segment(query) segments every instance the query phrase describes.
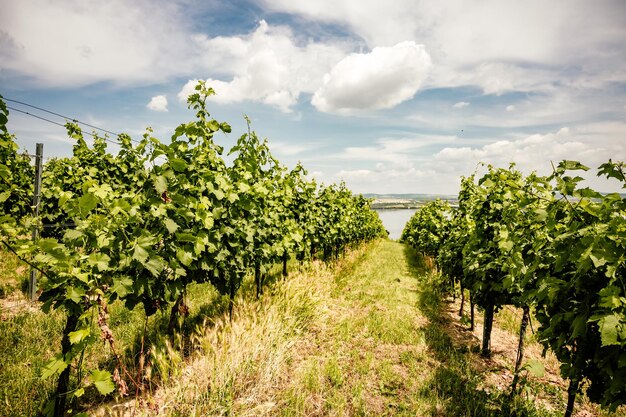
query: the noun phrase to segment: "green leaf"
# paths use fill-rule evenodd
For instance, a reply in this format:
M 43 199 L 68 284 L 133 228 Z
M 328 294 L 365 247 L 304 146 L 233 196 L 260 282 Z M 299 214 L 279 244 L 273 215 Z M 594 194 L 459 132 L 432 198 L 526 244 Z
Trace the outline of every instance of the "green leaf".
M 158 276 L 163 270 L 164 269 L 166 264 L 161 258 L 156 257 L 152 258 L 147 262 L 142 264 L 155 276 Z
M 546 220 L 548 215 L 547 211 L 544 209 L 536 209 L 534 210 L 536 217 L 537 220 L 542 222 Z
M 168 185 L 167 180 L 164 176 L 158 176 L 153 179 L 153 183 L 156 190 L 159 194 L 163 194 L 167 189 Z
M 244 193 L 248 192 L 250 190 L 250 186 L 247 184 L 243 182 L 239 182 L 238 184 L 239 192 Z
M 219 200 L 221 200 L 225 197 L 225 193 L 221 190 L 220 189 L 216 189 L 214 192 L 215 197 Z
M 233 203 L 239 199 L 238 194 L 234 192 L 230 192 L 229 194 L 228 192 L 228 196 L 227 198 L 230 203 Z
M 176 232 L 176 231 L 179 227 L 177 223 L 173 220 L 170 218 L 166 218 L 164 221 L 164 223 L 168 231 L 168 232 L 172 234 Z
M 207 126 L 210 130 L 214 132 L 220 129 L 220 125 L 216 120 L 212 120 L 208 122 L 207 121 Z
M 559 167 L 560 167 L 566 170 L 581 170 L 585 171 L 589 170 L 589 168 L 577 161 L 569 160 L 563 160 L 563 161 L 559 163 Z
M 616 345 L 620 344 L 618 340 L 618 327 L 620 323 L 619 317 L 614 314 L 603 317 L 599 320 L 598 324 L 600 328 L 601 336 L 601 342 L 602 346 Z
M 11 193 L 10 191 L 7 191 L 0 193 L 0 203 L 2 203 L 8 199 L 10 197 Z
M 508 252 L 512 249 L 513 245 L 513 241 L 509 240 L 505 240 L 507 241 L 502 241 L 498 242 L 498 245 L 500 249 L 506 252 Z
M 589 255 L 589 256 L 593 263 L 595 268 L 597 268 L 607 263 L 606 259 L 602 258 L 598 258 L 592 254 Z
M 224 122 L 220 124 L 221 130 L 226 133 L 231 133 L 232 129 L 230 125 L 228 123 Z
M 198 239 L 196 235 L 189 233 L 178 233 L 175 235 L 177 240 L 181 242 L 186 242 L 195 243 Z
M 68 286 L 67 288 L 66 286 L 67 296 L 66 294 L 67 299 L 70 299 L 76 303 L 80 303 L 85 295 L 85 291 L 84 289 L 80 287 Z
M 133 252 L 133 259 L 134 259 L 142 263 L 145 262 L 149 255 L 148 251 L 147 251 L 142 247 L 138 245 L 136 245 Z
M 84 235 L 82 231 L 75 229 L 68 229 L 64 234 L 64 240 L 72 241 L 76 240 L 80 238 Z
M 69 333 L 69 339 L 71 344 L 76 344 L 78 343 L 87 337 L 91 334 L 91 329 L 89 328 L 82 328 L 75 331 Z
M 184 171 L 187 167 L 188 164 L 182 159 L 176 158 L 172 158 L 168 161 L 170 165 L 174 171 L 180 172 Z
M 46 363 L 43 368 L 43 372 L 40 379 L 46 379 L 53 375 L 57 373 L 61 373 L 69 364 L 65 362 L 61 353 L 58 353 L 57 355 Z
M 105 271 L 110 269 L 109 265 L 110 259 L 108 255 L 100 253 L 91 253 L 88 258 L 88 263 L 99 271 Z
M 69 191 L 61 191 L 59 195 L 59 198 L 58 203 L 59 207 L 63 207 L 66 203 L 73 195 L 73 193 Z
M 540 361 L 531 359 L 525 364 L 524 368 L 528 370 L 528 372 L 535 376 L 540 378 L 544 376 L 545 372 L 545 368 L 544 366 Z
M 87 193 L 79 198 L 78 203 L 81 214 L 85 215 L 96 207 L 98 202 L 97 198 L 91 193 Z
M 11 170 L 5 165 L 4 164 L 0 164 L 0 178 L 8 180 L 11 175 Z
M 176 252 L 176 257 L 184 266 L 188 266 L 192 263 L 194 259 L 191 253 L 188 252 L 182 249 L 177 249 Z
M 112 375 L 107 371 L 102 371 L 96 370 L 91 373 L 91 379 L 96 388 L 100 394 L 105 395 L 109 394 L 115 390 L 115 386 L 112 380 Z
M 117 294 L 121 298 L 125 297 L 128 293 L 132 292 L 132 288 L 133 282 L 129 277 L 125 277 L 120 279 L 113 279 L 113 285 L 111 289 L 112 292 Z
M 618 287 L 611 285 L 600 290 L 598 294 L 600 298 L 599 306 L 608 308 L 613 309 L 619 308 L 621 305 L 620 295 L 621 291 Z
M 578 315 L 573 321 L 571 325 L 572 333 L 569 340 L 573 340 L 577 337 L 585 334 L 587 330 L 587 319 L 586 315 Z

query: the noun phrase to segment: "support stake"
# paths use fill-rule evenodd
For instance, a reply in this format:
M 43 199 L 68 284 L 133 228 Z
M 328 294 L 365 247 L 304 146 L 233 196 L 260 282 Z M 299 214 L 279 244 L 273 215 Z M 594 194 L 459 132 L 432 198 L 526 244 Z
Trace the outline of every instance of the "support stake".
M 43 166 L 43 143 L 36 143 L 35 171 L 34 194 L 33 197 L 33 212 L 35 221 L 37 222 L 39 216 L 39 212 L 41 196 L 42 168 Z M 28 289 L 29 297 L 31 301 L 35 301 L 37 288 L 37 270 L 31 267 Z M 32 232 L 32 239 L 35 243 L 39 236 L 39 229 L 37 225 L 35 225 Z

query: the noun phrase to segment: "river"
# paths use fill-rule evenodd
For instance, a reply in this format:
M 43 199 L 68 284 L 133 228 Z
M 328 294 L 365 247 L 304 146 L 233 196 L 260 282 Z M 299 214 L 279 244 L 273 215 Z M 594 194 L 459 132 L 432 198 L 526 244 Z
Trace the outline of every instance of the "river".
M 385 228 L 389 231 L 389 238 L 397 241 L 400 237 L 403 229 L 405 225 L 415 212 L 415 209 L 380 209 L 376 211 L 381 219 Z

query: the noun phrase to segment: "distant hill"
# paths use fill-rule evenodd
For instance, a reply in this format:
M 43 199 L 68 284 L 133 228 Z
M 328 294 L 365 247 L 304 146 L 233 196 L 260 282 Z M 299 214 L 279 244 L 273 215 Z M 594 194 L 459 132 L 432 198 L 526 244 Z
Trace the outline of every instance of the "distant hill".
M 458 206 L 457 195 L 421 194 L 380 194 L 368 193 L 363 195 L 364 197 L 374 199 L 372 206 L 373 209 L 413 209 L 418 208 L 431 201 L 438 199 L 448 201 L 453 206 Z
M 382 199 L 401 199 L 421 201 L 430 201 L 435 200 L 438 198 L 442 200 L 455 200 L 459 197 L 456 195 L 432 194 L 386 194 L 364 193 L 363 196 L 367 198 Z

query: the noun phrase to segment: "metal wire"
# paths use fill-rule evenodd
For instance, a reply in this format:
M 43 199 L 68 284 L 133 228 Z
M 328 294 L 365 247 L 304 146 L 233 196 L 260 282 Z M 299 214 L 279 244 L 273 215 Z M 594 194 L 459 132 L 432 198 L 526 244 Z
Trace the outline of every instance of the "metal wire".
M 75 118 L 69 117 L 50 110 L 20 101 L 4 97 L 3 98 L 4 100 L 25 106 L 39 110 L 65 119 L 73 121 L 75 123 L 81 124 L 103 132 L 108 133 L 115 136 L 120 136 L 120 134 L 113 132 L 109 130 L 105 129 L 80 121 Z
M 65 128 L 66 126 L 63 124 L 54 121 L 43 117 L 38 115 L 33 114 L 26 111 L 11 107 L 12 106 L 7 106 L 8 109 L 27 115 L 52 124 Z M 103 137 L 104 140 L 113 144 L 119 145 L 118 144 L 120 143 L 118 142 L 105 137 Z M 89 132 L 84 132 L 82 133 L 87 134 L 93 137 L 97 137 L 98 136 L 94 134 Z

